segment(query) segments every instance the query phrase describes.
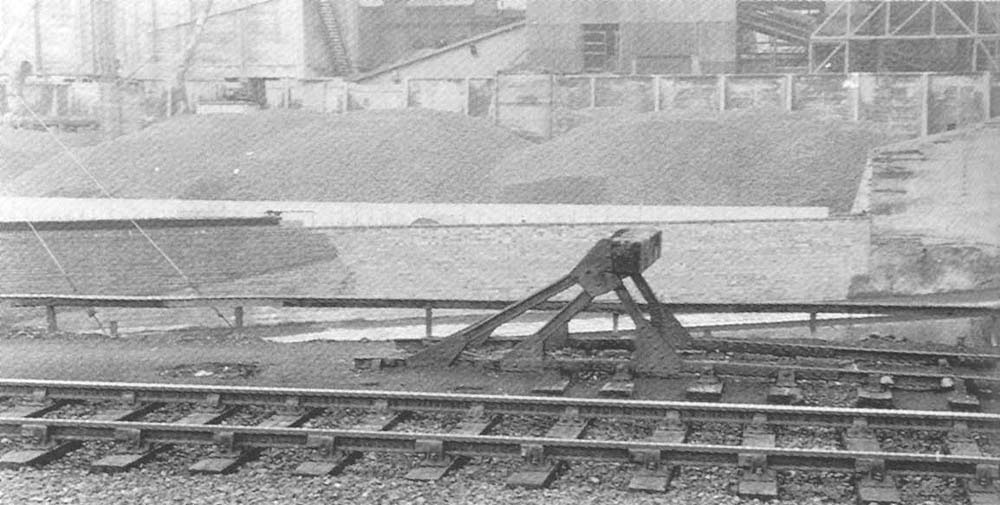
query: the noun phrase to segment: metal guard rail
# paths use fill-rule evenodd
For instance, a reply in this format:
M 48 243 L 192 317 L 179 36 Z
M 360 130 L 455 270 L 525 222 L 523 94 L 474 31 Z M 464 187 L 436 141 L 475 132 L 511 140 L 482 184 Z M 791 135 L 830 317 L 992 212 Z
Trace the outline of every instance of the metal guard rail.
M 0 306 L 29 307 L 53 306 L 60 307 L 172 308 L 218 306 L 228 307 L 247 306 L 263 306 L 297 308 L 379 308 L 500 310 L 516 302 L 512 300 L 488 300 L 318 297 L 257 296 L 100 296 L 7 294 L 0 296 Z M 903 314 L 953 316 L 980 316 L 1000 313 L 1000 300 L 980 303 L 865 302 L 861 301 L 779 302 L 700 302 L 662 303 L 665 308 L 676 313 L 804 313 Z M 620 304 L 611 302 L 594 302 L 587 312 L 624 313 L 624 309 Z M 567 302 L 550 302 L 539 305 L 539 310 L 560 310 Z M 640 308 L 647 309 L 643 303 Z
M 498 311 L 518 302 L 511 300 L 473 300 L 451 299 L 314 297 L 264 296 L 136 296 L 21 294 L 0 294 L 0 307 L 46 307 L 50 331 L 56 329 L 56 307 L 119 308 L 159 308 L 226 307 L 235 309 L 237 326 L 242 327 L 244 307 L 260 306 L 290 308 L 424 309 L 429 327 L 433 309 Z M 680 314 L 715 313 L 796 313 L 809 314 L 810 320 L 795 323 L 818 326 L 817 314 L 864 314 L 890 320 L 902 318 L 942 318 L 996 316 L 1000 315 L 1000 300 L 972 303 L 931 303 L 919 300 L 905 301 L 833 301 L 805 302 L 689 302 L 661 304 L 669 311 Z M 587 308 L 585 312 L 619 315 L 626 312 L 619 303 L 597 301 Z M 559 311 L 569 302 L 552 301 L 539 304 L 536 310 Z M 648 311 L 646 304 L 640 304 L 640 310 Z M 760 323 L 748 323 L 748 326 L 760 326 Z M 837 323 L 847 322 L 842 317 Z M 867 321 L 879 320 L 873 317 Z

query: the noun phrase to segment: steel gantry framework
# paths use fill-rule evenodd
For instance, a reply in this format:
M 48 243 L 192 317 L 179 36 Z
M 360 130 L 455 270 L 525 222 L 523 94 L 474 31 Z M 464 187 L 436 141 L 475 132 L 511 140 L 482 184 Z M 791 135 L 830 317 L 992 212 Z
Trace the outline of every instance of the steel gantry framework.
M 876 2 L 839 2 L 811 36 L 809 46 L 809 67 L 812 72 L 829 71 L 857 72 L 862 71 L 963 71 L 998 70 L 998 44 L 1000 40 L 1000 27 L 995 6 L 984 2 L 947 2 L 943 1 L 911 2 L 880 1 Z
M 961 72 L 1000 71 L 1000 4 L 981 1 L 908 1 L 766 2 L 758 0 L 742 0 L 739 5 L 739 20 L 742 31 L 763 34 L 786 45 L 799 47 L 808 72 Z

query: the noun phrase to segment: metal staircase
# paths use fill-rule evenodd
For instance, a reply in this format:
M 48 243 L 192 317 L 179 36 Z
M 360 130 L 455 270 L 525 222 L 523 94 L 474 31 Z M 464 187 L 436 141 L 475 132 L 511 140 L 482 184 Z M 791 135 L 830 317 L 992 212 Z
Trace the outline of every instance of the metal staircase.
M 355 73 L 355 68 L 349 54 L 344 40 L 342 34 L 335 5 L 333 0 L 316 0 L 316 6 L 325 29 L 324 34 L 324 38 L 329 51 L 334 66 L 334 70 L 337 75 L 349 75 Z

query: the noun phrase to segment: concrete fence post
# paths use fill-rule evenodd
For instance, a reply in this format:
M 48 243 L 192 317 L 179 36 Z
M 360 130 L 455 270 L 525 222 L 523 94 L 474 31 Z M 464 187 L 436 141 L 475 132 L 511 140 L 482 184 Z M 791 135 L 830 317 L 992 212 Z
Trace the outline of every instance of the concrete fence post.
M 995 311 L 993 315 L 990 316 L 990 322 L 988 332 L 989 341 L 991 346 L 995 348 L 1000 346 L 1000 311 Z
M 465 80 L 465 98 L 463 106 L 463 113 L 467 116 L 471 115 L 472 105 L 472 87 L 471 78 L 466 77 Z
M 590 92 L 590 103 L 589 108 L 596 108 L 597 104 L 596 78 L 596 77 L 592 76 L 589 78 Z
M 653 75 L 654 97 L 654 112 L 661 112 L 661 98 L 662 100 L 661 91 L 661 75 Z
M 791 113 L 794 109 L 794 82 L 795 76 L 792 74 L 786 74 L 784 86 L 784 110 Z
M 861 76 L 857 73 L 852 73 L 847 75 L 851 82 L 850 90 L 851 112 L 851 119 L 856 122 L 861 120 Z
M 491 99 L 491 105 L 492 109 L 491 114 L 494 125 L 500 125 L 500 95 L 501 87 L 500 72 L 497 72 L 494 77 L 493 82 L 493 95 Z
M 544 138 L 549 139 L 553 138 L 554 133 L 555 113 L 556 104 L 555 103 L 555 75 L 551 73 L 548 74 L 549 80 L 548 107 L 547 122 L 546 127 L 547 131 L 545 133 Z
M 921 93 L 920 104 L 920 136 L 927 136 L 930 132 L 930 119 L 929 110 L 930 88 L 930 74 L 925 72 L 921 74 L 920 95 Z
M 619 324 L 620 314 L 617 312 L 613 312 L 612 315 L 612 333 L 617 336 L 619 329 Z
M 433 308 L 429 306 L 425 308 L 425 334 L 427 338 L 433 338 Z
M 727 110 L 727 92 L 726 88 L 727 84 L 727 74 L 720 74 L 718 77 L 717 88 L 718 86 L 719 107 L 718 111 L 723 112 Z
M 45 308 L 46 312 L 47 328 L 49 332 L 58 332 L 57 318 L 56 307 L 52 305 L 47 305 Z
M 991 73 L 987 71 L 988 72 L 983 72 L 982 79 L 983 108 L 983 121 L 989 120 L 992 116 L 992 105 L 991 101 L 992 83 L 992 77 Z
M 234 307 L 234 323 L 236 328 L 241 329 L 244 327 L 244 307 L 240 306 Z
M 109 324 L 109 331 L 111 336 L 114 337 L 118 337 L 119 335 L 118 321 L 110 321 Z
M 49 114 L 50 116 L 57 117 L 59 116 L 59 110 L 58 106 L 59 102 L 59 91 L 62 86 L 55 84 L 51 86 L 51 98 Z
M 809 328 L 811 336 L 815 336 L 817 329 L 817 312 L 811 312 L 809 320 Z

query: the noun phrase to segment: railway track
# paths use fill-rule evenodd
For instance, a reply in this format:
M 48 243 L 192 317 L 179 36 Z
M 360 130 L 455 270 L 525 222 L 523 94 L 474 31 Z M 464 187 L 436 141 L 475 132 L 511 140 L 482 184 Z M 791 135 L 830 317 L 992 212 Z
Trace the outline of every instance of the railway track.
M 826 342 L 814 339 L 797 341 L 702 337 L 693 339 L 679 351 L 682 357 L 677 369 L 681 376 L 718 376 L 772 379 L 791 375 L 795 380 L 858 381 L 868 384 L 860 394 L 877 406 L 892 407 L 892 394 L 878 384 L 906 380 L 914 388 L 929 391 L 954 386 L 956 403 L 964 403 L 967 409 L 978 410 L 978 399 L 996 397 L 1000 392 L 1000 373 L 996 373 L 1000 355 L 993 348 L 979 349 L 956 346 L 938 346 L 933 348 L 905 347 L 899 344 L 870 346 Z M 534 362 L 523 361 L 530 368 L 555 370 L 565 374 L 596 372 L 617 375 L 616 384 L 609 384 L 611 396 L 630 396 L 634 386 L 630 375 L 635 363 L 634 331 L 577 333 L 568 335 L 566 346 Z M 500 370 L 504 369 L 504 357 L 510 348 L 519 344 L 526 337 L 512 336 L 490 336 L 485 347 L 464 351 L 460 356 L 461 360 Z
M 705 352 L 757 354 L 784 357 L 834 358 L 876 361 L 898 361 L 929 365 L 963 366 L 978 369 L 993 369 L 1000 360 L 1000 352 L 994 349 L 980 349 L 955 346 L 943 346 L 933 349 L 914 348 L 911 343 L 875 346 L 853 345 L 813 339 L 794 341 L 789 340 L 703 337 L 697 337 L 679 351 L 689 354 Z M 624 330 L 617 332 L 606 331 L 571 333 L 568 338 L 568 344 L 575 348 L 593 350 L 620 349 L 625 350 L 634 350 L 634 331 Z M 499 344 L 515 344 L 523 340 L 524 336 L 491 336 L 488 341 Z
M 221 473 L 232 471 L 265 449 L 303 450 L 296 475 L 330 475 L 339 473 L 364 453 L 399 453 L 419 456 L 407 477 L 416 480 L 437 480 L 470 458 L 495 458 L 520 461 L 518 469 L 507 478 L 511 486 L 542 487 L 548 485 L 568 462 L 583 461 L 632 464 L 631 490 L 664 491 L 678 468 L 702 466 L 739 467 L 738 494 L 766 499 L 778 494 L 776 472 L 787 470 L 838 472 L 856 475 L 857 494 L 862 500 L 888 503 L 899 496 L 893 484 L 896 476 L 918 474 L 960 479 L 973 504 L 998 503 L 996 483 L 1000 457 L 981 453 L 974 436 L 1000 433 L 1000 415 L 983 413 L 624 400 L 309 389 L 16 380 L 0 380 L 0 395 L 20 400 L 12 409 L 0 413 L 0 436 L 22 440 L 22 448 L 0 456 L 0 467 L 40 466 L 95 441 L 114 442 L 118 449 L 91 463 L 91 470 L 114 472 L 136 467 L 177 445 L 209 446 L 215 453 L 189 466 L 192 472 Z M 947 441 L 947 452 L 933 453 L 883 450 L 877 436 L 880 430 L 918 430 L 942 433 Z M 797 448 L 781 446 L 776 436 L 787 428 L 821 428 L 836 428 L 835 448 Z M 702 442 L 698 433 L 720 423 L 741 431 L 738 445 Z M 347 426 L 319 427 L 312 422 L 331 412 L 345 408 L 363 412 Z M 542 436 L 530 436 L 503 429 L 505 420 L 529 417 L 542 422 Z M 450 416 L 461 421 L 447 425 L 394 430 L 412 416 Z M 613 437 L 595 425 L 635 424 L 636 428 L 624 440 Z M 82 402 L 92 405 L 94 413 L 77 418 L 59 413 L 69 405 Z M 189 406 L 169 422 L 143 420 L 155 412 Z M 254 409 L 263 414 L 233 422 L 236 411 Z
M 126 404 L 200 404 L 216 408 L 257 406 L 271 408 L 297 407 L 311 409 L 357 409 L 435 414 L 462 414 L 479 409 L 486 415 L 560 417 L 569 409 L 589 419 L 662 420 L 676 414 L 682 422 L 707 422 L 745 425 L 762 416 L 766 425 L 850 428 L 858 418 L 865 418 L 872 428 L 904 430 L 948 431 L 961 421 L 971 432 L 1000 433 L 1000 414 L 956 411 L 873 409 L 740 403 L 657 401 L 587 398 L 383 391 L 193 385 L 0 379 L 0 397 L 28 398 L 33 405 L 50 405 L 66 402 L 116 402 Z

